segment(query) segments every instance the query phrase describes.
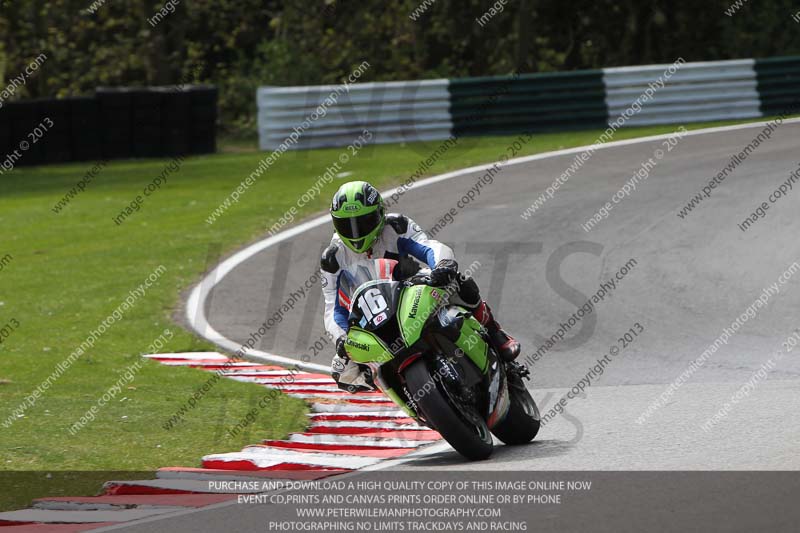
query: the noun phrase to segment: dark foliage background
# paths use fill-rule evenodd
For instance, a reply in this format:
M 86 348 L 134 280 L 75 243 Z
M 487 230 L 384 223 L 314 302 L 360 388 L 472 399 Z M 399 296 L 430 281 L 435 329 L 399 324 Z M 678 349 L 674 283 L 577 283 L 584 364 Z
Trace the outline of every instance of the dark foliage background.
M 256 86 L 337 83 L 365 59 L 372 65 L 360 81 L 474 76 L 672 62 L 680 56 L 689 61 L 800 54 L 800 25 L 791 18 L 800 8 L 793 0 L 746 1 L 732 17 L 724 13 L 734 0 L 508 0 L 503 10 L 482 27 L 475 21 L 495 3 L 489 0 L 435 0 L 415 22 L 409 16 L 422 0 L 308 0 L 304 1 L 254 0 L 184 0 L 155 28 L 147 22 L 166 2 L 147 0 L 96 0 L 0 0 L 0 89 L 42 51 L 49 57 L 41 69 L 14 98 L 89 94 L 98 85 L 169 85 L 184 81 L 210 82 L 220 86 L 221 126 L 229 132 L 254 132 Z M 94 1 L 96 13 L 87 11 Z

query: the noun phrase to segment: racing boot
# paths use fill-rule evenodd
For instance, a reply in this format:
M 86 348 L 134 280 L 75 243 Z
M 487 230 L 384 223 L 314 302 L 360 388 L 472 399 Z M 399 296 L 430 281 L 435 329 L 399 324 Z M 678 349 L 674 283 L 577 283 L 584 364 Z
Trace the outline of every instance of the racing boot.
M 521 349 L 520 343 L 503 330 L 493 316 L 491 309 L 485 301 L 482 301 L 473 311 L 473 315 L 488 331 L 490 341 L 492 345 L 504 361 L 509 362 L 514 360 L 519 356 Z

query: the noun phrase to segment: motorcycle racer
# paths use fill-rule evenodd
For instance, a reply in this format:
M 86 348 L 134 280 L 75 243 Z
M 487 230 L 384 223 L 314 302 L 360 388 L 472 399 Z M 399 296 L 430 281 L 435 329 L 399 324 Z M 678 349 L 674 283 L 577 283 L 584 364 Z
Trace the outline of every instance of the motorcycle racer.
M 360 261 L 381 258 L 398 260 L 401 272 L 394 272 L 396 278 L 403 279 L 412 257 L 430 269 L 431 285 L 441 287 L 455 281 L 457 289 L 450 297 L 451 303 L 467 308 L 487 330 L 492 345 L 503 360 L 512 361 L 520 354 L 520 344 L 500 327 L 487 303 L 481 298 L 477 285 L 472 278 L 460 275 L 452 249 L 438 241 L 429 238 L 415 222 L 405 215 L 394 213 L 386 214 L 380 193 L 369 183 L 362 181 L 352 181 L 341 186 L 332 199 L 330 211 L 335 232 L 328 247 L 324 251 L 321 258 L 322 284 L 325 304 L 324 325 L 331 338 L 336 340 L 336 352 L 332 361 L 332 376 L 340 388 L 353 392 L 375 389 L 369 371 L 349 359 L 344 346 L 351 304 L 346 281 L 347 269 Z

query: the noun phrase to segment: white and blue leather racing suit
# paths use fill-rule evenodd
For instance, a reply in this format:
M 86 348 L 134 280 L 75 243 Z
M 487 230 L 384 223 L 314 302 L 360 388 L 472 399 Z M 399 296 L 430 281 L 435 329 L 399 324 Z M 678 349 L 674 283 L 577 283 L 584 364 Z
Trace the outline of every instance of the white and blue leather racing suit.
M 322 254 L 321 263 L 323 293 L 325 302 L 324 321 L 325 328 L 333 341 L 341 338 L 347 333 L 351 295 L 349 291 L 355 288 L 342 280 L 349 267 L 365 259 L 393 259 L 401 262 L 412 257 L 432 270 L 441 262 L 456 265 L 453 250 L 440 242 L 430 238 L 412 219 L 400 214 L 391 213 L 386 215 L 386 221 L 381 233 L 368 252 L 357 253 L 345 246 L 340 237 L 334 233 L 330 244 Z M 450 302 L 469 308 L 480 322 L 487 327 L 493 343 L 501 354 L 507 354 L 509 361 L 519 354 L 519 343 L 503 331 L 495 320 L 486 302 L 482 300 L 476 283 L 470 278 L 458 275 L 458 291 L 450 295 Z M 352 361 L 345 355 L 336 353 L 332 361 L 332 374 L 340 388 L 352 391 L 374 388 L 367 370 Z
M 365 259 L 373 259 L 383 258 L 399 260 L 411 256 L 427 267 L 432 268 L 442 259 L 455 259 L 452 249 L 436 240 L 430 239 L 412 219 L 401 215 L 391 213 L 386 215 L 386 224 L 368 253 L 357 253 L 345 246 L 338 235 L 334 233 L 329 247 L 324 251 L 321 262 L 322 272 L 322 282 L 325 305 L 324 321 L 326 330 L 332 339 L 336 339 L 345 334 L 348 327 L 347 323 L 350 311 L 350 295 L 342 284 L 342 273 L 350 266 Z

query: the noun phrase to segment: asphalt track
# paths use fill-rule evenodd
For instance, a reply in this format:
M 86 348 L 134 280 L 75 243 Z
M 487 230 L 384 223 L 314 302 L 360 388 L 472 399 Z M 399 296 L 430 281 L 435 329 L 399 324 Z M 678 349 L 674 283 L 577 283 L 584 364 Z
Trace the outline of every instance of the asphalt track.
M 732 336 L 640 423 L 636 421 L 742 313 L 800 257 L 800 184 L 767 210 L 767 214 L 744 233 L 737 226 L 800 166 L 800 123 L 785 122 L 683 220 L 676 213 L 763 129 L 759 124 L 685 137 L 668 153 L 662 139 L 622 143 L 600 150 L 527 221 L 519 215 L 572 163 L 575 153 L 537 157 L 524 163 L 506 165 L 436 238 L 452 244 L 463 266 L 479 260 L 476 278 L 503 324 L 522 341 L 525 359 L 631 258 L 637 262 L 606 297 L 533 366 L 531 388 L 544 413 L 591 369 L 638 322 L 645 330 L 617 354 L 579 398 L 570 399 L 565 412 L 543 427 L 535 443 L 519 447 L 498 447 L 490 461 L 466 464 L 444 443 L 388 466 L 398 470 L 798 470 L 800 461 L 796 445 L 800 441 L 799 348 L 787 354 L 781 345 L 800 325 L 800 270 L 782 284 Z M 214 285 L 207 282 L 201 299 L 210 328 L 200 329 L 227 349 L 246 341 L 317 268 L 319 253 L 331 236 L 330 226 L 309 224 L 287 240 L 262 250 L 232 269 Z M 298 359 L 314 352 L 308 348 L 322 336 L 322 301 L 318 284 L 254 346 L 262 352 Z M 487 172 L 481 169 L 408 190 L 393 209 L 406 213 L 428 229 Z M 666 152 L 646 179 L 588 234 L 580 227 L 660 148 Z M 712 427 L 701 427 L 749 381 L 748 392 Z M 328 346 L 305 361 L 326 366 L 333 350 Z M 771 361 L 765 380 L 756 374 Z M 208 521 L 221 514 L 202 513 Z
M 475 277 L 505 326 L 523 342 L 523 357 L 531 353 L 631 258 L 637 263 L 605 298 L 535 365 L 535 388 L 572 387 L 626 330 L 638 321 L 646 331 L 618 356 L 596 384 L 604 386 L 669 384 L 763 292 L 800 257 L 799 186 L 770 207 L 766 216 L 744 233 L 736 226 L 800 165 L 799 123 L 784 124 L 683 220 L 676 213 L 762 129 L 758 126 L 682 138 L 650 173 L 650 177 L 611 211 L 608 217 L 588 233 L 580 227 L 659 149 L 664 149 L 663 140 L 631 143 L 600 150 L 526 222 L 519 215 L 573 160 L 574 154 L 543 158 L 527 163 L 507 166 L 436 237 L 454 248 L 462 265 L 480 261 Z M 245 342 L 318 268 L 319 251 L 330 241 L 331 226 L 322 224 L 266 249 L 235 267 L 211 290 L 205 300 L 206 315 L 213 328 L 237 344 Z M 799 275 L 780 287 L 780 292 L 695 374 L 693 382 L 745 382 L 800 324 L 800 279 Z M 316 283 L 285 317 L 256 341 L 255 348 L 297 360 L 304 356 L 325 369 L 333 352 L 328 345 L 315 356 L 311 345 L 323 335 L 321 291 Z M 477 171 L 407 191 L 393 209 L 405 213 L 428 229 L 486 173 Z M 796 379 L 800 366 L 792 354 L 770 373 L 770 379 Z
M 757 385 L 749 400 L 740 402 L 713 431 L 694 430 L 688 420 L 703 422 L 721 408 L 726 400 L 770 359 L 800 324 L 800 271 L 793 277 L 711 357 L 658 410 L 642 426 L 633 420 L 672 383 L 771 285 L 800 257 L 800 184 L 769 208 L 765 216 L 744 233 L 736 226 L 800 166 L 800 123 L 785 123 L 683 220 L 676 213 L 764 128 L 759 126 L 684 137 L 667 153 L 663 140 L 631 143 L 599 150 L 527 222 L 519 215 L 574 161 L 574 153 L 504 167 L 436 238 L 452 245 L 462 265 L 480 261 L 475 278 L 503 323 L 523 344 L 523 359 L 529 356 L 631 259 L 637 261 L 623 279 L 548 352 L 532 365 L 531 391 L 572 388 L 637 321 L 645 330 L 607 365 L 603 374 L 586 389 L 586 398 L 573 399 L 566 409 L 580 415 L 585 430 L 600 422 L 622 442 L 626 434 L 645 428 L 636 448 L 649 449 L 647 435 L 661 446 L 702 432 L 710 443 L 721 439 L 726 427 L 736 433 L 769 422 L 769 436 L 756 432 L 775 447 L 792 446 L 800 434 L 800 427 L 785 416 L 800 399 L 790 391 L 800 376 L 799 347 L 778 361 L 768 374 L 769 386 Z M 252 256 L 220 280 L 205 299 L 208 322 L 227 338 L 243 344 L 318 268 L 319 251 L 330 241 L 331 227 L 324 223 Z M 333 351 L 328 344 L 314 357 L 313 343 L 323 336 L 321 291 L 318 282 L 277 325 L 260 338 L 254 348 L 327 367 Z M 394 208 L 406 214 L 429 229 L 487 173 L 481 170 L 406 191 Z M 647 178 L 588 234 L 581 227 L 659 148 L 666 152 Z M 730 457 L 729 467 L 800 467 L 800 457 L 794 453 L 783 463 L 775 463 L 775 455 L 749 452 Z M 763 410 L 755 404 L 781 381 L 788 383 L 785 397 Z M 633 468 L 659 465 L 660 455 L 649 450 L 646 464 L 625 463 Z M 577 453 L 575 468 L 606 468 L 605 461 L 585 463 Z M 541 468 L 532 447 L 530 452 L 518 452 Z M 543 411 L 562 396 L 563 391 L 542 404 Z M 608 469 L 623 466 L 610 453 Z M 663 463 L 664 468 L 689 467 L 693 464 Z M 610 405 L 595 405 L 601 394 Z M 543 430 L 541 440 L 549 440 L 548 430 Z M 537 392 L 540 402 L 547 393 Z

